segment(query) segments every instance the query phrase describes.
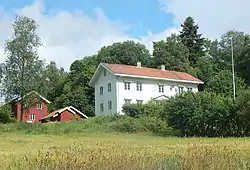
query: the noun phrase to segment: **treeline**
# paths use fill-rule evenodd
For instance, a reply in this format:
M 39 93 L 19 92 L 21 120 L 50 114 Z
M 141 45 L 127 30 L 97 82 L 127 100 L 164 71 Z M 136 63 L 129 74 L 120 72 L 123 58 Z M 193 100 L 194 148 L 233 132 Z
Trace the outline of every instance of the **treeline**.
M 63 69 L 58 67 L 53 61 L 48 64 L 38 58 L 37 50 L 42 44 L 40 39 L 36 32 L 37 26 L 35 21 L 27 17 L 21 16 L 17 16 L 13 24 L 14 32 L 12 38 L 6 41 L 6 61 L 0 65 L 0 77 L 1 91 L 7 101 L 15 97 L 20 97 L 34 89 L 52 102 L 50 109 L 56 109 L 71 105 L 82 111 L 89 116 L 94 116 L 94 89 L 88 85 L 89 82 L 95 70 L 100 62 L 111 63 L 135 65 L 139 61 L 146 67 L 158 68 L 162 64 L 166 64 L 166 69 L 187 72 L 197 77 L 205 82 L 205 93 L 209 96 L 211 101 L 216 101 L 218 95 L 224 100 L 218 100 L 219 104 L 233 99 L 232 69 L 231 50 L 231 38 L 233 40 L 236 88 L 236 101 L 231 101 L 233 106 L 243 97 L 241 91 L 247 89 L 250 84 L 250 35 L 243 32 L 229 31 L 216 40 L 210 40 L 204 37 L 199 31 L 199 27 L 192 17 L 188 17 L 183 24 L 181 24 L 182 29 L 178 35 L 173 34 L 165 39 L 157 42 L 153 42 L 153 57 L 145 45 L 132 41 L 118 42 L 111 45 L 102 47 L 95 56 L 83 56 L 82 60 L 77 60 L 72 63 L 68 72 Z M 193 106 L 192 114 L 196 114 L 202 106 L 203 100 L 199 101 L 193 100 L 183 104 Z M 228 107 L 213 112 L 221 113 L 209 121 L 217 122 L 217 118 L 229 113 L 219 112 L 232 106 L 224 104 Z M 192 113 L 187 109 L 183 109 L 177 113 L 172 111 L 178 115 L 187 116 Z M 182 128 L 183 133 L 190 135 L 196 134 L 202 135 L 201 132 L 190 132 Z M 206 128 L 209 131 L 214 128 L 219 128 L 216 124 Z M 249 116 L 248 109 L 242 111 L 236 110 Z M 196 116 L 210 116 L 205 108 L 203 115 Z M 177 103 L 180 102 L 181 98 L 171 99 Z M 192 123 L 194 127 L 199 126 L 199 123 Z M 184 122 L 181 122 L 183 126 L 187 126 Z M 165 116 L 170 114 L 165 111 Z M 219 135 L 229 134 L 229 132 L 224 133 Z M 217 106 L 217 102 L 211 105 Z M 213 131 L 211 136 L 217 133 Z M 243 107 L 238 106 L 239 109 Z M 244 100 L 247 99 L 247 95 Z

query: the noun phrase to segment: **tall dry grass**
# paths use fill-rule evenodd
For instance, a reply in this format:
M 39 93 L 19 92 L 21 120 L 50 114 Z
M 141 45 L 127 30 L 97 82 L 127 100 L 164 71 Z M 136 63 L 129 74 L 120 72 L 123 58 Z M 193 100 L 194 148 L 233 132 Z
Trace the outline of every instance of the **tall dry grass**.
M 16 170 L 19 169 L 37 169 L 48 170 L 52 169 L 57 170 L 103 170 L 139 170 L 141 169 L 150 170 L 160 169 L 173 170 L 234 170 L 238 169 L 241 170 L 250 169 L 250 156 L 249 151 L 243 150 L 236 145 L 206 144 L 201 143 L 199 144 L 184 144 L 170 145 L 161 143 L 150 145 L 135 145 L 123 143 L 118 143 L 110 141 L 90 141 L 93 142 L 91 146 L 85 143 L 78 142 L 69 147 L 63 148 L 57 146 L 51 147 L 48 151 L 39 150 L 36 155 L 32 155 L 26 154 L 18 158 L 13 155 L 6 156 L 0 165 L 0 169 L 4 168 Z

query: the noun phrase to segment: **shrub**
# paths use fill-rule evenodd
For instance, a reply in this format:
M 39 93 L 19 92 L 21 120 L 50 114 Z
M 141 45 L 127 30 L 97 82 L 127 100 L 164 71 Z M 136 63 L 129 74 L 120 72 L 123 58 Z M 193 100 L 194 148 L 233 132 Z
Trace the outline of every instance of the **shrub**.
M 125 114 L 126 115 L 132 117 L 138 117 L 138 116 L 143 114 L 144 112 L 143 105 L 133 104 L 124 104 L 122 110 Z
M 144 113 L 142 113 L 146 116 L 152 117 L 156 117 L 160 118 L 164 116 L 165 115 L 164 108 L 163 106 L 165 105 L 161 104 L 165 102 L 163 100 L 162 103 L 155 103 L 155 101 L 149 101 L 149 102 L 143 105 L 143 109 Z
M 142 115 L 149 117 L 163 117 L 161 116 L 165 115 L 164 111 L 163 107 L 164 108 L 162 104 L 158 104 L 153 101 L 149 101 L 148 103 L 142 105 L 134 104 L 125 104 L 123 107 L 123 111 L 125 114 L 126 115 L 132 117 L 138 117 Z
M 239 92 L 239 93 L 236 99 L 236 110 L 237 118 L 235 122 L 238 126 L 237 132 L 238 136 L 249 136 L 250 134 L 250 88 L 247 89 Z
M 89 132 L 93 133 L 104 132 L 130 132 L 128 133 L 137 132 L 153 132 L 157 134 L 163 133 L 167 135 L 173 134 L 171 133 L 172 128 L 167 127 L 166 121 L 163 121 L 158 118 L 154 117 L 149 117 L 141 116 L 134 118 L 129 116 L 115 115 L 107 115 L 103 116 L 98 116 L 83 120 L 78 121 L 66 122 L 50 123 L 44 124 L 38 123 L 34 124 L 26 123 L 21 123 L 21 122 L 13 124 L 14 123 L 8 124 L 0 124 L 0 132 L 13 132 L 13 131 L 25 133 L 40 134 L 53 134 L 57 135 L 64 134 L 80 133 Z M 160 129 L 156 129 L 159 127 Z
M 205 92 L 199 93 L 189 93 L 185 93 L 181 95 L 172 98 L 166 102 L 164 107 L 167 114 L 168 124 L 176 129 L 180 130 L 182 136 L 224 136 L 233 135 L 233 129 L 235 129 L 234 118 L 235 120 L 234 111 L 234 107 L 232 99 L 227 97 L 223 97 L 214 93 Z
M 11 109 L 9 105 L 2 105 L 4 106 L 0 106 L 0 123 L 7 123 L 14 122 L 14 121 L 11 117 Z

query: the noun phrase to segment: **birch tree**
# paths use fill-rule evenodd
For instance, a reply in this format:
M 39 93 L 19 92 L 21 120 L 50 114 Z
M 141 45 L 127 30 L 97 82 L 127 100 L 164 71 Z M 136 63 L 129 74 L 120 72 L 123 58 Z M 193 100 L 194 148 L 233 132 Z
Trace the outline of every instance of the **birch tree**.
M 25 94 L 26 94 L 32 90 L 36 90 L 38 88 L 36 83 L 42 75 L 43 61 L 39 60 L 37 53 L 38 48 L 42 45 L 41 40 L 36 32 L 37 28 L 36 22 L 32 19 L 24 16 L 16 16 L 15 20 L 13 24 L 13 29 L 14 33 L 10 39 L 6 41 L 5 50 L 6 60 L 4 64 L 3 75 L 3 90 L 6 100 L 10 100 L 16 97 L 21 97 L 20 103 L 22 107 L 25 102 L 23 98 Z M 21 122 L 23 117 L 24 108 L 21 107 Z

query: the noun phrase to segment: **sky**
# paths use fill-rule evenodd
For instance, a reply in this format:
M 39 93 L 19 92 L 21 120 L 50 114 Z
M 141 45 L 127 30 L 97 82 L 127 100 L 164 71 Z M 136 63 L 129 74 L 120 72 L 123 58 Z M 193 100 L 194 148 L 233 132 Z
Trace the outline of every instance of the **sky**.
M 152 51 L 152 42 L 162 40 L 173 33 L 177 33 L 180 29 L 180 24 L 189 16 L 193 17 L 200 27 L 200 33 L 207 37 L 212 39 L 217 38 L 227 31 L 233 29 L 250 33 L 250 22 L 247 21 L 250 17 L 250 12 L 247 12 L 250 4 L 250 0 L 240 0 L 242 1 L 233 0 L 159 0 L 67 0 L 0 0 L 0 62 L 3 62 L 5 58 L 4 51 L 5 40 L 9 39 L 12 34 L 12 25 L 15 13 L 34 18 L 39 26 L 37 33 L 42 38 L 43 45 L 38 52 L 40 57 L 48 62 L 55 61 L 60 67 L 64 67 L 67 71 L 72 62 L 85 56 L 96 54 L 101 47 L 105 45 L 110 45 L 115 42 L 129 40 L 133 40 L 145 44 L 151 53 Z

